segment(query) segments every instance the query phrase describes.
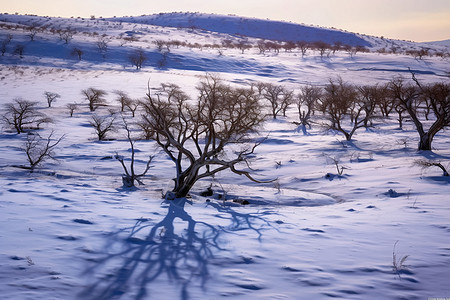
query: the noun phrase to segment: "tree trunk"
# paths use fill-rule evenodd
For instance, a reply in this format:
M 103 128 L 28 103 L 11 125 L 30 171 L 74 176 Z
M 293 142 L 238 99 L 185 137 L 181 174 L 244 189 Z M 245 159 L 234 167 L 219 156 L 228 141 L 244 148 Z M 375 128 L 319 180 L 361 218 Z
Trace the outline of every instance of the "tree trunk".
M 179 178 L 177 178 L 172 179 L 175 181 L 175 186 L 171 192 L 174 196 L 176 198 L 182 198 L 186 197 L 193 186 L 198 179 L 197 175 L 198 173 L 199 168 L 197 165 L 196 167 L 192 167 L 188 173 L 189 174 L 184 174 L 177 177 Z
M 432 144 L 433 136 L 428 133 L 424 134 L 425 135 L 420 136 L 419 147 L 418 145 L 418 150 L 424 150 L 428 151 L 429 149 L 430 151 L 432 150 L 431 146 Z

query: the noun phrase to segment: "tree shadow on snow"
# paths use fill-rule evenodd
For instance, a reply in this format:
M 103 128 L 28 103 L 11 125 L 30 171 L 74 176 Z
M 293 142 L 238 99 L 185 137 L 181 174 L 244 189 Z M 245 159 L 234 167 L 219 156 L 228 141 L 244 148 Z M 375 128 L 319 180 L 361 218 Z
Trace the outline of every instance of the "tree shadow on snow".
M 229 207 L 224 207 L 213 202 L 207 205 L 219 210 L 218 218 L 230 220 L 229 226 L 212 225 L 205 222 L 195 220 L 184 210 L 187 199 L 178 199 L 169 202 L 167 215 L 159 222 L 154 225 L 146 223 L 149 219 L 139 219 L 133 227 L 120 230 L 109 235 L 105 252 L 95 259 L 89 259 L 93 262 L 85 271 L 83 275 L 91 279 L 90 275 L 96 278 L 78 295 L 78 299 L 120 299 L 122 296 L 127 299 L 150 299 L 149 286 L 160 278 L 169 280 L 180 289 L 180 299 L 189 299 L 188 288 L 198 282 L 203 289 L 209 277 L 209 265 L 216 252 L 227 250 L 222 247 L 220 238 L 223 233 L 249 229 L 258 235 L 258 240 L 262 236 L 261 227 L 270 224 L 258 214 L 248 214 L 240 213 Z M 179 231 L 181 223 L 178 219 L 182 221 L 183 229 Z

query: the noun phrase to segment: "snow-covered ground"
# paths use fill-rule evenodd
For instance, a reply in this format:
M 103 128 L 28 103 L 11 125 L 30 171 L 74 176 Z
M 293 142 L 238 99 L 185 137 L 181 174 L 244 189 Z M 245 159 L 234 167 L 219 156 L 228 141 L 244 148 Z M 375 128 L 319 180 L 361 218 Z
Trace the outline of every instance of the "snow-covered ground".
M 164 69 L 155 67 L 160 55 L 152 43 L 141 41 L 120 47 L 118 40 L 112 40 L 105 60 L 95 50 L 96 37 L 76 34 L 68 46 L 49 33 L 39 33 L 32 43 L 23 30 L 1 29 L 0 39 L 12 33 L 14 43 L 27 43 L 23 59 L 8 52 L 0 60 L 0 104 L 8 103 L 17 97 L 40 102 L 40 109 L 55 120 L 40 132 L 44 137 L 54 130 L 56 136 L 66 135 L 55 151 L 57 161 L 48 161 L 33 173 L 15 166 L 27 164 L 22 150 L 26 134 L 17 135 L 4 127 L 0 135 L 0 299 L 422 299 L 450 296 L 450 183 L 438 168 L 420 169 L 413 161 L 424 158 L 439 160 L 447 166 L 450 160 L 450 138 L 448 130 L 438 133 L 433 142 L 434 152 L 417 152 L 418 135 L 409 121 L 400 131 L 395 117 L 376 121 L 372 130 L 358 130 L 350 144 L 341 135 L 328 132 L 316 124 L 303 136 L 291 122 L 297 120 L 295 107 L 290 108 L 286 117 L 266 122 L 260 134 L 269 137 L 256 150 L 252 163 L 257 178 L 278 180 L 269 184 L 252 183 L 226 171 L 195 185 L 190 199 L 164 203 L 161 194 L 170 188 L 175 172 L 173 164 L 151 141 L 137 141 L 137 170 L 144 168 L 147 155 L 156 155 L 144 185 L 135 190 L 123 189 L 121 179 L 122 169 L 118 161 L 110 158 L 116 153 L 129 155 L 129 144 L 121 130 L 112 134 L 113 140 L 98 142 L 89 123 L 90 114 L 80 92 L 90 86 L 106 90 L 109 108 L 119 109 L 113 91 L 124 90 L 133 98 L 145 97 L 148 81 L 151 89 L 167 82 L 176 83 L 195 100 L 197 83 L 206 72 L 219 74 L 227 83 L 239 86 L 259 81 L 277 83 L 296 90 L 304 83 L 322 85 L 339 75 L 346 81 L 361 84 L 384 83 L 399 75 L 408 78 L 410 67 L 423 82 L 447 81 L 450 70 L 448 59 L 429 57 L 419 60 L 403 55 L 360 53 L 353 57 L 340 52 L 328 58 L 321 58 L 311 50 L 304 58 L 297 52 L 259 54 L 255 48 L 242 54 L 237 49 L 172 49 Z M 125 24 L 105 28 L 110 37 L 134 29 L 145 33 L 145 39 L 167 37 L 202 42 L 222 39 L 226 35 L 145 25 Z M 139 72 L 127 63 L 126 52 L 140 45 L 151 58 Z M 89 24 L 91 31 L 104 29 L 98 22 L 60 19 L 63 27 Z M 68 55 L 73 45 L 86 45 L 86 58 L 79 62 Z M 210 184 L 216 193 L 228 195 L 228 201 L 199 196 Z M 60 93 L 61 97 L 48 109 L 43 95 L 45 91 Z M 70 119 L 66 104 L 75 102 L 84 104 Z M 334 161 L 346 169 L 338 176 Z M 232 199 L 247 200 L 249 205 L 236 204 Z M 101 108 L 96 113 L 108 114 L 108 108 Z M 7 16 L 21 20 L 25 16 Z

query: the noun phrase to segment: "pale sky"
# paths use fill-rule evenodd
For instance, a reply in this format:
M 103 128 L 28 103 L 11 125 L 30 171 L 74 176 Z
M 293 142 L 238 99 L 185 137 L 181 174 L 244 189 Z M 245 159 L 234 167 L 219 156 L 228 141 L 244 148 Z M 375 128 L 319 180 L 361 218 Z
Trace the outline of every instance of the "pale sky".
M 128 16 L 134 16 L 164 12 L 198 12 L 222 14 L 234 14 L 239 16 L 288 21 L 344 29 L 349 31 L 391 38 L 418 41 L 433 41 L 450 39 L 450 0 L 301 0 L 188 0 L 58 0 L 0 0 L 0 12 L 5 13 L 35 14 L 40 16 L 87 17 L 93 15 L 97 17 Z

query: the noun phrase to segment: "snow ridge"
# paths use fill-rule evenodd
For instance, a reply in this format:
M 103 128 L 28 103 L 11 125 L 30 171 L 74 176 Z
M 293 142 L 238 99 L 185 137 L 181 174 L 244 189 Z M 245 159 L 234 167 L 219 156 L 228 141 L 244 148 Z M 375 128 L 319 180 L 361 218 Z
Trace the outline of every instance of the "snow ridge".
M 237 16 L 194 13 L 159 13 L 161 14 L 146 15 L 135 17 L 130 17 L 112 18 L 111 20 L 133 23 L 137 23 L 161 26 L 184 28 L 194 28 L 233 35 L 280 41 L 294 41 L 292 42 L 304 41 L 309 42 L 322 41 L 333 44 L 338 42 L 354 46 L 362 46 L 371 47 L 370 43 L 354 33 L 345 32 L 334 29 L 330 29 L 303 25 L 288 22 L 239 17 Z

